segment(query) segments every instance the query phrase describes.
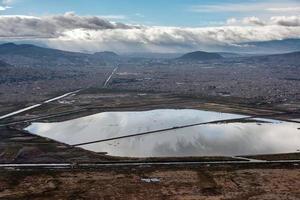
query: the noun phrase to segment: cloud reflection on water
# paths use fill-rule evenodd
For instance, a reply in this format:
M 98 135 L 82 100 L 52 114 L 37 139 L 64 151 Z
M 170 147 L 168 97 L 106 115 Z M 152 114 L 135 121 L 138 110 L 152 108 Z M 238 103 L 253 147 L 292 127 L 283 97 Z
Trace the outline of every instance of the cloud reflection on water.
M 300 149 L 300 131 L 297 129 L 299 124 L 286 122 L 276 123 L 265 123 L 259 124 L 254 122 L 242 123 L 235 123 L 225 124 L 210 124 L 146 135 L 114 140 L 82 146 L 82 148 L 98 152 L 108 152 L 109 155 L 120 156 L 138 157 L 183 156 L 206 156 L 221 155 L 225 156 L 255 154 L 265 154 L 294 152 Z M 63 122 L 55 123 L 34 123 L 25 129 L 29 132 L 69 144 L 74 144 L 133 134 L 183 125 L 217 120 L 232 119 L 240 118 L 245 116 L 230 114 L 187 109 L 181 110 L 167 110 L 157 110 L 137 112 L 107 112 Z

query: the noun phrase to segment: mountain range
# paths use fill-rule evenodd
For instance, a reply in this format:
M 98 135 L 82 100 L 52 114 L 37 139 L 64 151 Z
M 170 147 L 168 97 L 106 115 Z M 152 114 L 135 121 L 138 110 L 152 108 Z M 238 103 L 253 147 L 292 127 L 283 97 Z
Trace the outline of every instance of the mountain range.
M 133 56 L 120 56 L 113 52 L 107 51 L 101 52 L 97 52 L 93 54 L 65 51 L 37 46 L 30 44 L 22 44 L 6 43 L 1 45 L 0 46 L 0 65 L 7 66 L 7 63 L 14 66 L 31 67 L 36 67 L 65 68 L 63 69 L 91 66 L 104 66 L 108 63 L 118 62 L 126 58 L 133 59 Z M 287 62 L 291 63 L 292 60 L 295 63 L 300 62 L 300 51 L 298 52 L 270 55 L 249 55 L 227 52 L 214 52 L 196 51 L 194 52 L 186 53 L 179 57 L 175 58 L 163 58 L 166 59 L 171 59 L 175 61 L 206 61 L 224 59 L 246 59 L 255 62 Z M 155 59 L 159 58 L 159 56 L 155 54 Z
M 71 67 L 75 67 L 94 66 L 105 65 L 105 61 L 114 58 L 118 57 L 118 55 L 111 52 L 100 52 L 93 54 L 74 52 L 65 51 L 37 46 L 29 44 L 22 44 L 7 43 L 0 45 L 0 59 L 4 61 L 13 65 L 18 66 L 43 67 L 60 67 L 62 66 L 70 68 Z

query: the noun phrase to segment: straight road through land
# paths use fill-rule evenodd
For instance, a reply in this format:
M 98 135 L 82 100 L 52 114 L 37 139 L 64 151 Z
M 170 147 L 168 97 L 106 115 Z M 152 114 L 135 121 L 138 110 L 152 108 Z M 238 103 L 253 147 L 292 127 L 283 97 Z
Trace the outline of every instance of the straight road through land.
M 0 120 L 2 120 L 13 116 L 19 114 L 33 109 L 41 106 L 41 105 L 49 103 L 63 98 L 69 96 L 69 95 L 78 93 L 81 90 L 77 90 L 75 91 L 66 93 L 66 94 L 61 95 L 57 97 L 52 98 L 41 103 L 33 105 L 34 106 L 31 106 L 15 111 L 2 116 L 0 116 Z
M 241 160 L 239 161 L 177 161 L 171 162 L 173 161 L 145 162 L 129 162 L 131 161 L 125 162 L 113 162 L 91 163 L 54 163 L 36 164 L 32 163 L 24 164 L 0 164 L 0 169 L 33 169 L 37 168 L 54 169 L 59 169 L 86 168 L 90 168 L 113 167 L 120 167 L 151 166 L 168 165 L 172 166 L 176 165 L 180 166 L 181 165 L 197 165 L 201 166 L 201 165 L 205 166 L 222 165 L 226 164 L 227 165 L 237 165 L 260 164 L 292 164 L 299 167 L 300 160 L 277 160 L 273 161 L 257 160 L 250 161 L 246 160 Z
M 103 87 L 105 88 L 106 87 L 113 76 L 118 69 L 118 67 L 114 68 L 114 69 L 110 75 L 106 80 L 104 83 Z

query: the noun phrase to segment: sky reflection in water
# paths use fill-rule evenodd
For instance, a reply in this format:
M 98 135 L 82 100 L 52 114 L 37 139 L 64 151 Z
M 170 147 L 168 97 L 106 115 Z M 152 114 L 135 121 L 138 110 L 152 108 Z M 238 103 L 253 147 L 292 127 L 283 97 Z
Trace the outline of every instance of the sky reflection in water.
M 300 130 L 296 130 L 300 125 L 294 123 L 271 121 L 275 123 L 257 123 L 253 122 L 243 123 L 215 124 L 204 125 L 134 137 L 127 138 L 98 143 L 82 146 L 83 148 L 97 152 L 106 152 L 110 155 L 119 156 L 139 157 L 184 156 L 208 156 L 221 155 L 225 156 L 255 154 L 266 154 L 295 152 L 300 149 Z M 175 127 L 183 125 L 220 120 L 241 118 L 246 116 L 232 114 L 212 112 L 188 109 L 178 110 L 164 109 L 166 110 L 158 110 L 135 112 L 111 112 L 101 113 L 68 121 L 56 123 L 34 123 L 25 129 L 31 133 L 69 144 L 74 144 L 133 134 L 162 129 Z

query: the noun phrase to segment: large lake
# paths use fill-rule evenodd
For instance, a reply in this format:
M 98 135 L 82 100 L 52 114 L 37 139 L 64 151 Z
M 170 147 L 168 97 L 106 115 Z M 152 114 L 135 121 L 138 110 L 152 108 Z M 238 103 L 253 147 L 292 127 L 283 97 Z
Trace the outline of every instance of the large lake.
M 25 129 L 34 134 L 45 137 L 71 145 L 102 140 L 109 140 L 92 144 L 84 145 L 79 147 L 96 152 L 106 152 L 110 155 L 115 156 L 138 157 L 161 157 L 192 156 L 224 156 L 283 153 L 297 152 L 300 148 L 300 124 L 264 119 L 257 119 L 260 121 L 236 120 L 240 122 L 216 123 L 206 124 L 136 136 L 127 136 L 141 133 L 189 125 L 223 120 L 240 119 L 246 118 L 248 116 L 188 109 L 175 110 L 171 109 L 133 112 L 105 112 L 76 119 L 63 122 L 51 123 L 33 123 Z M 125 136 L 125 138 L 115 139 L 113 138 Z

